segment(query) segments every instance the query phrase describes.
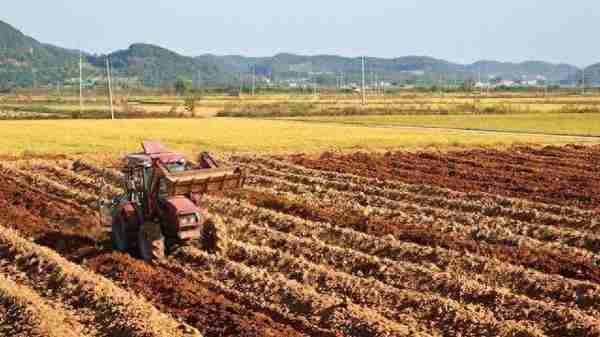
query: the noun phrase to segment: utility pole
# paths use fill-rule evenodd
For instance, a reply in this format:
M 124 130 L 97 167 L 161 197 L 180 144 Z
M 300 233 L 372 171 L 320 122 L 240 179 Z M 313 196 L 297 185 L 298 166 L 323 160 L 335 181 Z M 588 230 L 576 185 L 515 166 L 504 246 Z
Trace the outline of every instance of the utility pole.
M 115 119 L 113 104 L 112 94 L 111 79 L 111 74 L 109 57 L 107 54 L 106 59 L 107 81 L 108 86 L 109 100 L 110 109 L 111 115 L 111 119 Z
M 491 86 L 489 74 L 488 65 L 486 64 L 484 68 L 484 76 L 486 79 L 486 96 L 489 96 L 491 88 Z
M 36 86 L 36 75 L 35 68 L 32 67 L 32 89 L 35 90 Z
M 362 104 L 365 105 L 367 104 L 366 98 L 365 81 L 365 58 L 363 55 L 362 60 L 362 100 Z
M 196 74 L 196 89 L 200 89 L 202 85 L 201 72 L 199 69 Z
M 241 98 L 241 96 L 243 92 L 243 72 L 240 72 L 239 76 L 240 84 L 239 95 Z
M 80 72 L 79 85 L 79 98 L 80 112 L 80 116 L 84 115 L 83 114 L 83 86 L 82 82 L 83 76 L 83 66 L 82 57 L 82 53 L 80 50 L 79 67 Z
M 34 53 L 33 47 L 32 49 L 31 47 L 29 51 L 32 57 L 31 64 L 32 82 L 32 91 L 35 89 L 36 85 L 36 75 L 35 70 L 33 57 Z
M 256 67 L 255 64 L 252 68 L 252 96 L 256 95 L 255 94 L 256 80 Z
M 582 95 L 585 95 L 585 67 L 583 67 L 582 72 Z

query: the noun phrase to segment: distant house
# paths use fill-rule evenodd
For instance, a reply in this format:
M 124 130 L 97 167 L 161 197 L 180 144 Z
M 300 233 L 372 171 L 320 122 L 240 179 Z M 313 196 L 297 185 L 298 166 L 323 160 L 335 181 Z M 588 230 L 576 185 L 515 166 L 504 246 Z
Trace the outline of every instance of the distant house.
M 500 79 L 496 81 L 493 86 L 496 87 L 511 87 L 518 86 L 519 84 L 517 81 L 501 79 Z
M 27 47 L 29 48 L 18 48 L 15 50 L 19 53 L 23 53 L 26 54 L 24 53 L 32 54 L 34 53 L 34 49 L 31 47 Z
M 536 79 L 537 80 L 533 80 L 525 81 L 524 84 L 528 86 L 536 86 L 540 85 L 540 81 Z

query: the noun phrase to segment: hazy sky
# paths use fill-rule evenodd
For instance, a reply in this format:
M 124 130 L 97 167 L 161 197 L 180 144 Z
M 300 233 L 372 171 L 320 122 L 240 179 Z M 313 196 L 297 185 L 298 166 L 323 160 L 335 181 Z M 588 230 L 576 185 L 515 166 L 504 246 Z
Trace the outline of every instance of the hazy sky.
M 482 59 L 517 61 L 532 59 L 587 65 L 600 61 L 600 43 L 596 40 L 600 27 L 600 1 L 596 0 L 509 0 L 495 1 L 455 0 L 451 1 L 413 0 L 372 0 L 363 2 L 344 0 L 302 0 L 298 1 L 264 0 L 245 1 L 141 0 L 110 0 L 96 1 L 74 0 L 3 0 L 0 13 L 0 18 L 40 41 L 100 53 L 127 48 L 132 42 L 146 42 L 160 45 L 186 55 L 197 55 L 205 53 L 224 54 L 241 54 L 249 56 L 269 56 L 281 52 L 309 54 L 339 54 L 347 56 L 366 54 L 370 56 L 391 57 L 410 55 L 426 55 L 462 63 L 468 63 Z

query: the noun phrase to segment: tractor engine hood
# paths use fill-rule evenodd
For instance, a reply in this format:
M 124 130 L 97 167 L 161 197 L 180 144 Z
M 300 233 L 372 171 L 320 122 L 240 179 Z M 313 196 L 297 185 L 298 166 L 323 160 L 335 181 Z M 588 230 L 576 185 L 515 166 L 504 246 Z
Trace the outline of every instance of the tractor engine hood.
M 185 214 L 200 213 L 200 210 L 192 201 L 185 197 L 179 196 L 171 197 L 165 199 L 166 204 L 173 210 L 175 214 L 180 215 Z

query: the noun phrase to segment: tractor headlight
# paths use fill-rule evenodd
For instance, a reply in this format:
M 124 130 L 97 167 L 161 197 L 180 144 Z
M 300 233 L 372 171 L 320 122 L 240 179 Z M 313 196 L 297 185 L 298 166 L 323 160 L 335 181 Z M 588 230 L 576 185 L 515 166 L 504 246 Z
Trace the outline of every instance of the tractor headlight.
M 198 223 L 198 219 L 196 214 L 191 214 L 187 215 L 183 215 L 179 217 L 179 222 L 181 226 L 186 226 L 195 225 Z

